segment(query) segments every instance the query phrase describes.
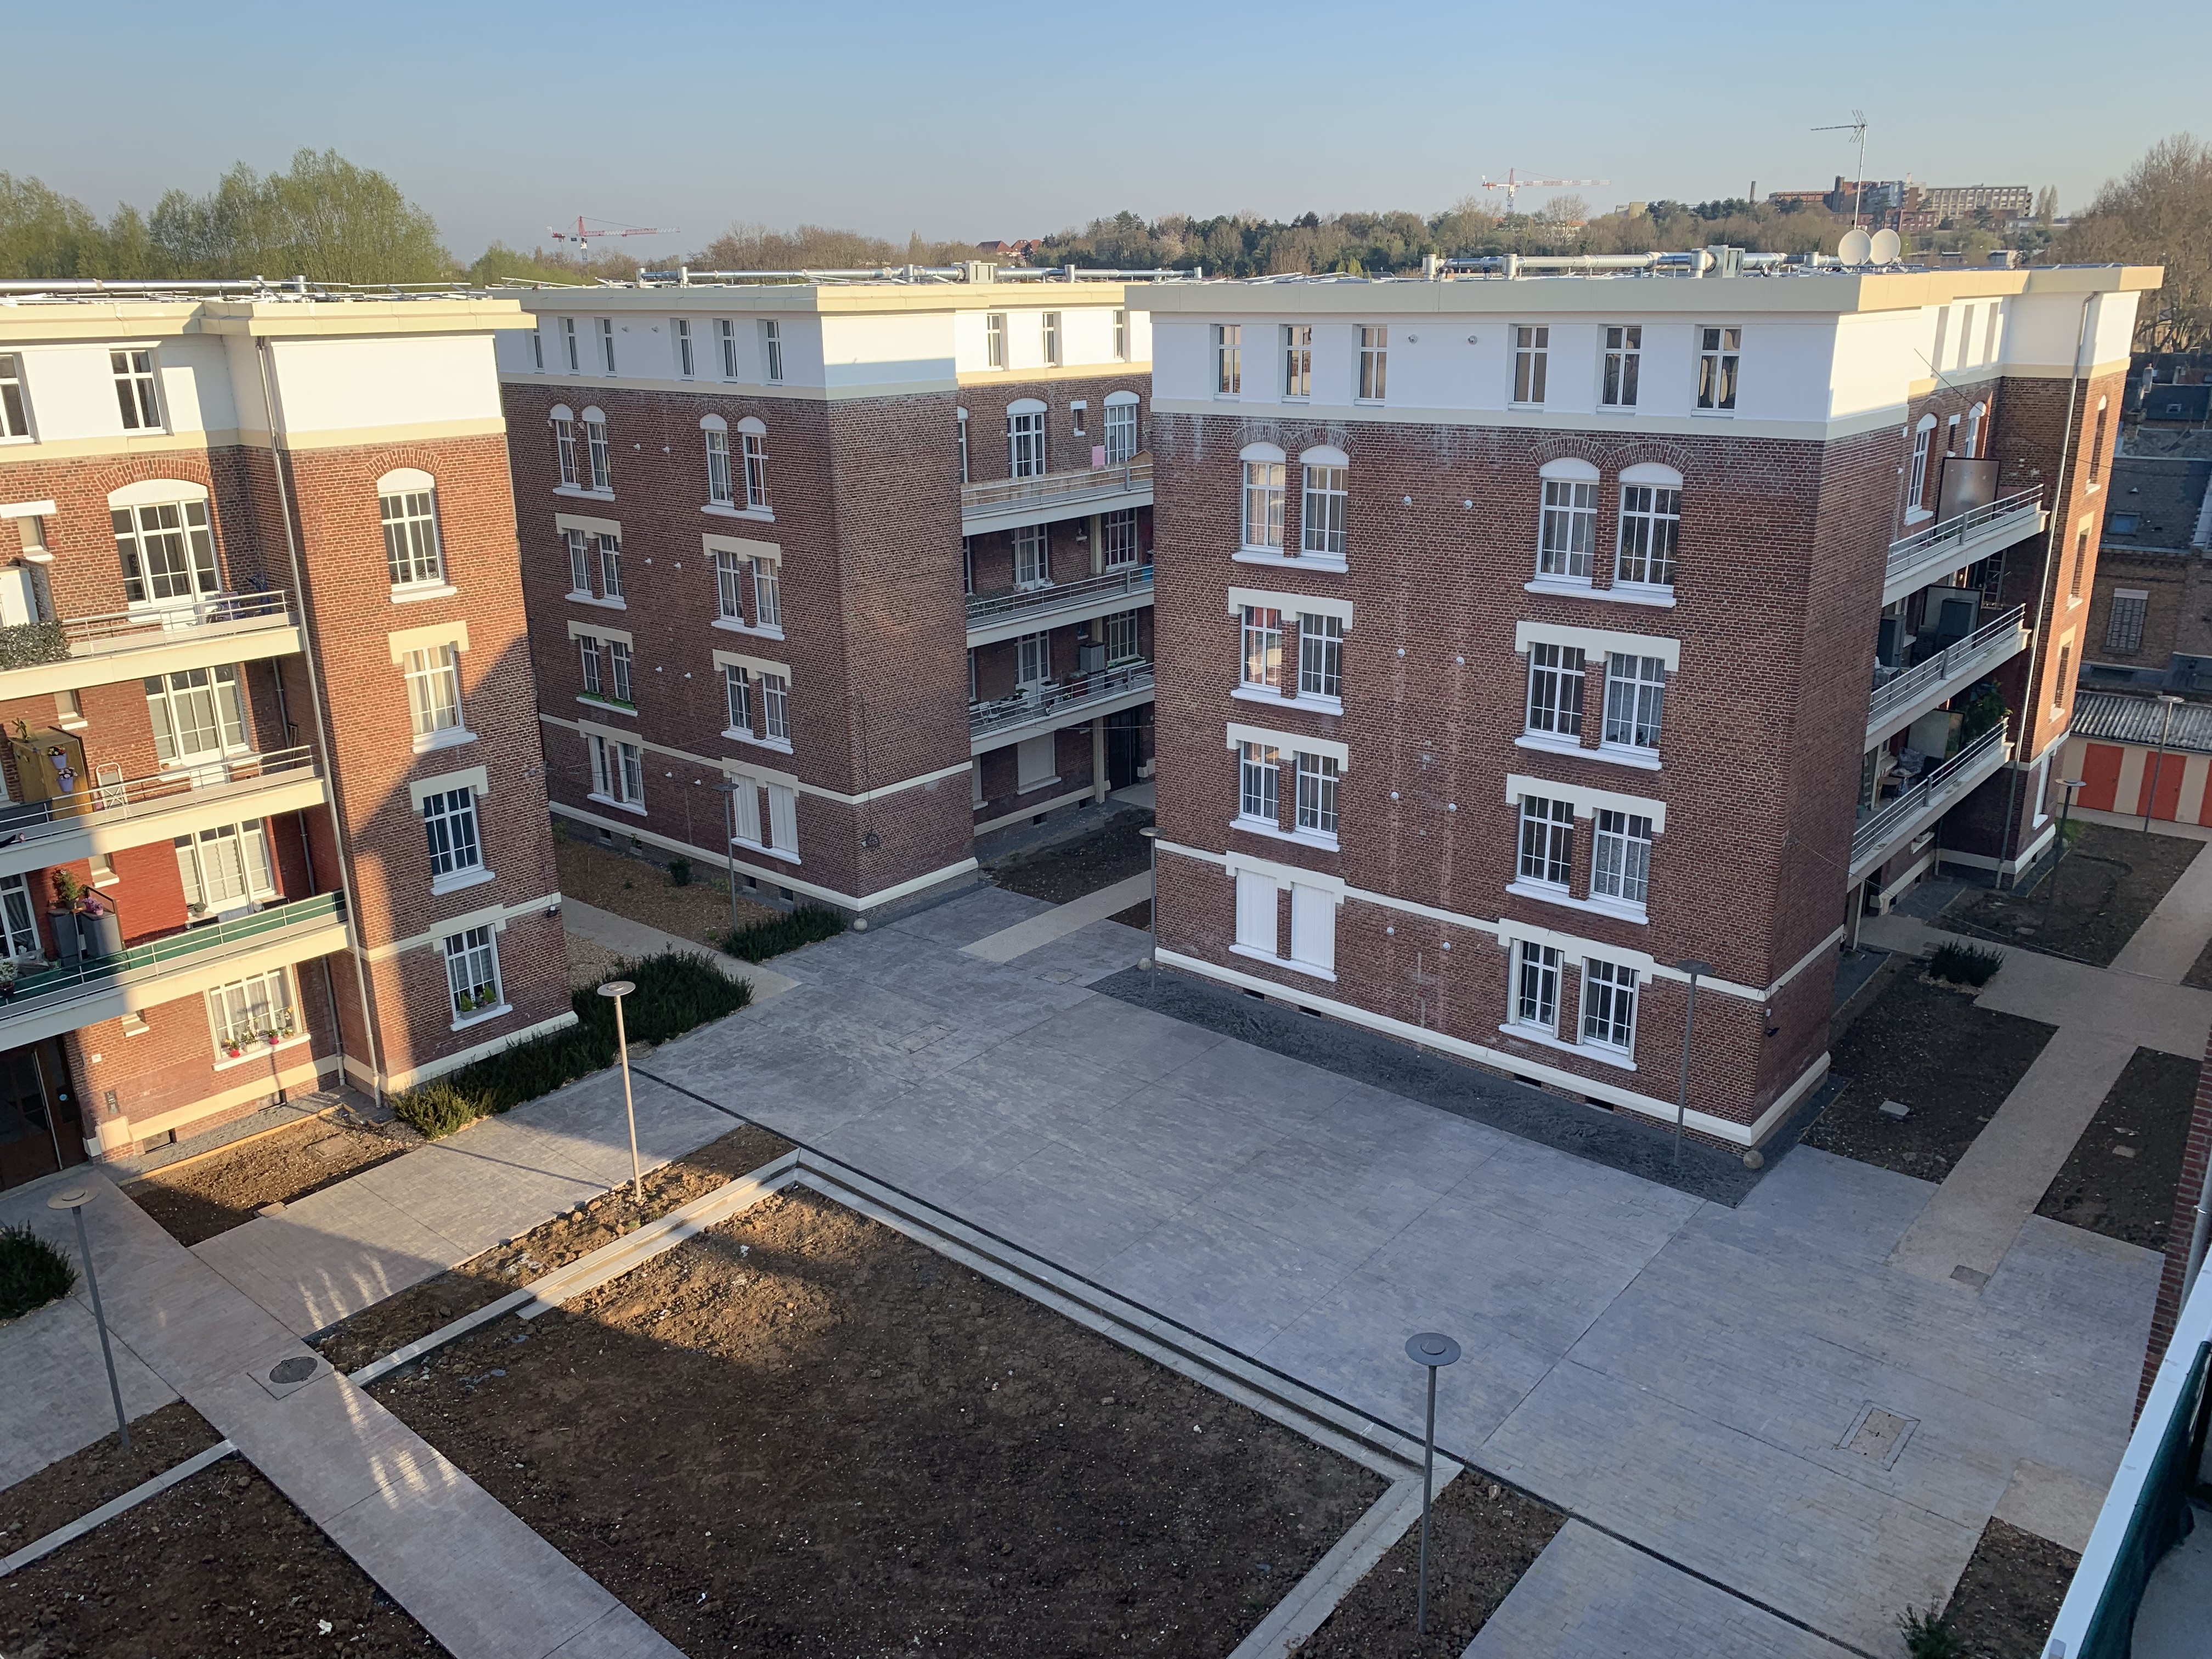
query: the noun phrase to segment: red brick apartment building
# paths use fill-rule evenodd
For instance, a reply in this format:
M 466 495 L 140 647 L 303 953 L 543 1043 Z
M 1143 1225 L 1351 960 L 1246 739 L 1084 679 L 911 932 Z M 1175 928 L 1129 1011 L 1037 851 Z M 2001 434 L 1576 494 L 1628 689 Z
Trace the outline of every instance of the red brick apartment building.
M 1160 939 L 1164 963 L 1421 1043 L 1612 1108 L 1673 1121 L 1688 985 L 1680 963 L 1702 961 L 1687 1123 L 1721 1144 L 1755 1146 L 1822 1078 L 1834 961 L 1856 914 L 1885 906 L 1937 860 L 2001 878 L 2037 856 L 2054 834 L 2052 752 L 2066 732 L 2136 295 L 2158 273 L 2118 268 L 1916 272 L 1731 267 L 1703 255 L 1676 268 L 1553 275 L 1179 284 L 1132 295 L 1153 318 L 1158 586 Z
M 1149 331 L 1118 282 L 994 280 L 987 264 L 970 281 L 766 282 L 741 275 L 525 295 L 536 330 L 502 337 L 500 350 L 551 811 L 588 833 L 727 867 L 760 894 L 866 913 L 969 875 L 977 838 L 1092 801 L 1149 772 L 1152 634 Z
M 20 283 L 0 305 L 0 709 L 6 801 L 0 804 L 0 1183 L 191 1132 L 345 1076 L 364 1089 L 400 1089 L 523 1036 L 570 1022 L 492 340 L 523 321 L 512 301 L 227 294 L 33 292 Z

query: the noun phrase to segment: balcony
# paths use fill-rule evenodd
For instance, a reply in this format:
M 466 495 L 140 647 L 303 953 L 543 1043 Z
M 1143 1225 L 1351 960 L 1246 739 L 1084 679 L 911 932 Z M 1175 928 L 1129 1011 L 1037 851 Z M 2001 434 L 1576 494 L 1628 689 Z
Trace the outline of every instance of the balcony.
M 343 950 L 349 944 L 343 895 L 333 891 L 283 903 L 228 921 L 195 927 L 130 947 L 113 955 L 46 969 L 19 978 L 13 998 L 0 1004 L 0 1048 L 12 1048 L 191 995 L 233 980 Z
M 2026 648 L 2029 639 L 2024 623 L 2024 606 L 2018 606 L 1917 665 L 1895 672 L 1881 669 L 1870 700 L 1865 740 L 1869 746 L 1879 743 L 1988 674 L 1990 671 Z
M 999 595 L 972 597 L 967 601 L 967 644 L 972 647 L 1002 641 L 1041 629 L 1079 623 L 1153 603 L 1153 571 L 1151 566 L 1140 566 L 1066 583 L 1047 585 Z
M 1884 606 L 2001 551 L 2044 527 L 2046 516 L 2040 507 L 2040 487 L 2008 495 L 1893 542 L 1888 552 L 1882 600 Z
M 327 804 L 328 790 L 310 749 L 304 745 L 283 750 L 210 759 L 207 763 L 137 779 L 98 780 L 88 789 L 55 799 L 0 805 L 0 876 L 17 875 L 135 846 L 143 846 L 247 817 L 264 817 Z
M 1149 453 L 1141 453 L 1128 460 L 1098 467 L 962 485 L 962 534 L 966 535 L 1008 530 L 1082 514 L 1151 506 L 1152 502 L 1152 460 Z
M 44 695 L 130 679 L 291 654 L 304 649 L 301 630 L 289 610 L 287 594 L 274 591 L 248 594 L 216 594 L 178 604 L 137 607 L 130 611 L 0 628 L 0 700 Z
M 2010 752 L 2005 728 L 2001 725 L 1969 744 L 1893 800 L 1884 803 L 1854 828 L 1849 878 L 1854 884 L 1891 858 L 1904 846 L 1928 829 L 1980 783 L 2002 768 Z
M 1152 701 L 1155 665 L 1147 660 L 1126 664 L 1056 684 L 1025 688 L 1014 696 L 996 702 L 970 704 L 971 755 L 979 754 L 1068 726 Z

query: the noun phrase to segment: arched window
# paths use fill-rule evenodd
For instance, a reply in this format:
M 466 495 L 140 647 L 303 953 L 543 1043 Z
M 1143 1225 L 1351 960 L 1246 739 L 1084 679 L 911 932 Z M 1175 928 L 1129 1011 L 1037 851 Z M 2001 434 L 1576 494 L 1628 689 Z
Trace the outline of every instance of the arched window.
M 1023 398 L 1008 404 L 1006 415 L 1010 474 L 1014 478 L 1042 475 L 1048 471 L 1045 422 L 1046 405 L 1038 399 Z
M 585 434 L 588 469 L 589 488 L 597 492 L 611 492 L 611 447 L 608 441 L 604 411 L 596 407 L 587 407 L 582 411 L 581 422 Z
M 726 421 L 720 415 L 709 414 L 700 420 L 706 454 L 708 504 L 726 507 L 734 506 L 732 477 Z
M 1592 463 L 1575 458 L 1559 458 L 1544 464 L 1540 471 L 1541 495 L 1538 575 L 1544 578 L 1586 583 L 1591 580 L 1600 471 Z
M 386 550 L 390 582 L 393 589 L 438 586 L 446 581 L 435 508 L 434 483 L 429 472 L 406 467 L 386 472 L 377 482 L 379 506 Z
M 1275 445 L 1261 443 L 1246 447 L 1240 454 L 1243 469 L 1242 544 L 1245 550 L 1280 554 L 1284 549 L 1285 452 Z
M 556 404 L 550 412 L 548 419 L 556 440 L 558 482 L 562 487 L 574 489 L 580 482 L 574 413 L 566 404 Z
M 145 479 L 109 493 L 108 501 L 127 600 L 131 605 L 174 605 L 221 591 L 210 512 L 209 491 L 204 485 L 185 480 Z
M 1981 453 L 1982 434 L 1987 410 L 1985 403 L 1975 403 L 1968 411 L 1961 454 L 1966 459 L 1978 459 Z
M 738 422 L 744 495 L 744 506 L 746 509 L 764 512 L 771 510 L 766 476 L 765 446 L 766 427 L 757 417 L 747 416 Z
M 1301 556 L 1340 561 L 1346 556 L 1348 501 L 1348 455 L 1334 447 L 1315 447 L 1302 453 Z
M 1104 399 L 1106 459 L 1109 465 L 1122 465 L 1133 460 L 1142 447 L 1139 429 L 1139 401 L 1137 394 L 1124 390 L 1109 393 Z
M 1675 580 L 1682 476 L 1675 469 L 1655 463 L 1642 463 L 1624 469 L 1620 476 L 1621 494 L 1614 584 L 1624 586 L 1672 587 Z
M 1923 512 L 1936 419 L 1931 415 L 1923 417 L 1916 427 L 1908 483 L 1907 509 L 1909 513 Z

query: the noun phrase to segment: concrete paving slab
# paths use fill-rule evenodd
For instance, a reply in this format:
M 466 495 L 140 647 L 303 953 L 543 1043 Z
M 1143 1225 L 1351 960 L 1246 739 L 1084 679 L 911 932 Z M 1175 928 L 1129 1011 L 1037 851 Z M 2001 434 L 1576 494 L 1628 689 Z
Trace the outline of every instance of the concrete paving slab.
M 1030 917 L 962 947 L 967 954 L 994 963 L 1007 963 L 1151 898 L 1152 878 L 1147 871 L 1056 906 L 1042 915 Z
M 2212 844 L 2203 848 L 2125 944 L 2111 965 L 2112 970 L 2177 984 L 2190 970 L 2212 934 Z
M 711 963 L 732 979 L 750 981 L 756 1003 L 769 1000 L 788 991 L 797 981 L 781 972 L 762 964 L 746 963 L 716 947 L 671 933 L 565 896 L 562 902 L 562 923 L 566 931 L 583 937 L 626 958 L 640 959 L 670 951 L 696 957 Z
M 88 1295 L 81 1291 L 0 1328 L 0 1376 L 8 1379 L 0 1392 L 0 1491 L 115 1432 L 114 1413 L 106 1385 L 103 1360 Z M 113 1351 L 126 1418 L 134 1419 L 179 1397 L 125 1345 L 115 1344 Z M 10 1536 L 0 1554 L 28 1540 Z
M 1198 1205 L 1153 1230 L 1114 1258 L 1097 1277 L 1109 1287 L 1143 1305 L 1176 1308 L 1179 1316 L 1203 1329 L 1217 1342 L 1245 1354 L 1256 1354 L 1282 1329 L 1303 1316 L 1349 1276 L 1352 1264 Z
M 2034 1460 L 2022 1459 L 1993 1511 L 1994 1517 L 2081 1554 L 2085 1551 L 2111 1482 L 2089 1481 Z

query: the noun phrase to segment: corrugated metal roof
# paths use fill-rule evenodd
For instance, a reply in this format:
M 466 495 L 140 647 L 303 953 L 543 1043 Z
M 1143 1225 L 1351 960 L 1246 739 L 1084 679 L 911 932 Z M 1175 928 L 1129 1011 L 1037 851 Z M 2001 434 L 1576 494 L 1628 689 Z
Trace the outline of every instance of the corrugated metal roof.
M 2071 728 L 2073 734 L 2085 738 L 2157 747 L 2166 727 L 2166 706 L 2154 697 L 2124 696 L 2109 693 L 2081 692 L 2075 696 Z M 2166 749 L 2212 754 L 2212 703 L 2184 702 L 2172 706 L 2171 729 L 2165 744 Z

